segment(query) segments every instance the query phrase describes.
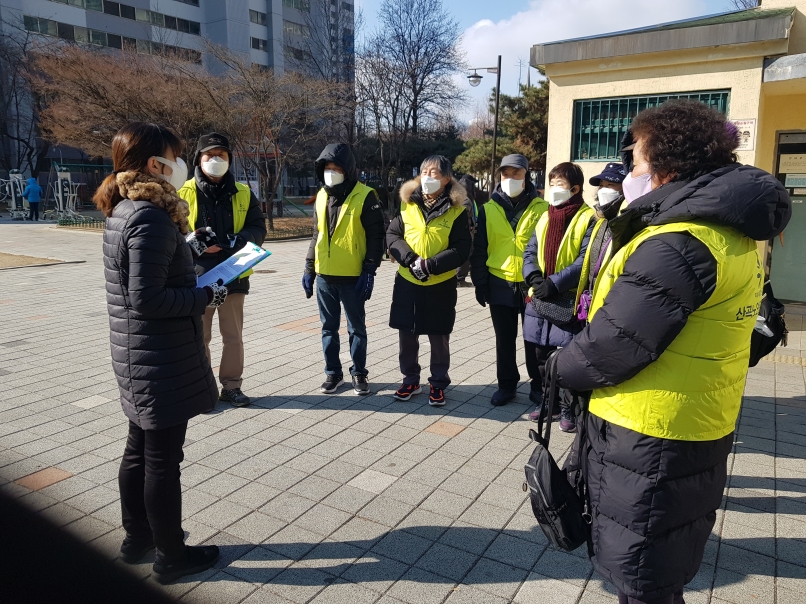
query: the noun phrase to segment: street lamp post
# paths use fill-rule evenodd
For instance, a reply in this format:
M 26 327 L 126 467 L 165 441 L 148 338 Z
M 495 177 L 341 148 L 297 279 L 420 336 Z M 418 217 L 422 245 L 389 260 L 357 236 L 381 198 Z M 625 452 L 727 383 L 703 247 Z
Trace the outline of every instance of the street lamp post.
M 473 74 L 467 76 L 471 86 L 476 87 L 481 83 L 482 76 L 476 72 L 479 70 L 485 70 L 489 73 L 495 73 L 497 77 L 495 92 L 493 141 L 492 148 L 491 168 L 489 188 L 491 196 L 494 189 L 494 178 L 496 161 L 497 145 L 497 136 L 499 112 L 500 85 L 501 73 L 501 57 L 499 54 L 498 58 L 497 67 L 480 68 L 472 68 Z

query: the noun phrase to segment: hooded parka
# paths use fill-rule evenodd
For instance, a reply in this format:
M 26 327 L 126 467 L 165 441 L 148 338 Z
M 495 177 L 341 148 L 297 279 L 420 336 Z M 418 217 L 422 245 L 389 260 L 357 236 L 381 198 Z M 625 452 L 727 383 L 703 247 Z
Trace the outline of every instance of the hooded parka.
M 637 200 L 609 224 L 613 237 L 612 257 L 596 284 L 591 322 L 557 356 L 560 385 L 580 391 L 592 391 L 587 427 L 587 477 L 593 517 L 594 568 L 628 597 L 649 602 L 676 594 L 696 575 L 720 504 L 727 474 L 727 457 L 733 442 L 732 428 L 738 413 L 747 366 L 750 336 L 757 312 L 752 309 L 761 292 L 763 273 L 754 241 L 768 240 L 783 231 L 791 214 L 791 204 L 783 187 L 773 176 L 753 167 L 733 164 L 687 182 L 672 182 Z
M 204 345 L 201 318 L 208 304 L 208 296 L 204 289 L 196 287 L 196 276 L 191 251 L 177 225 L 162 206 L 163 184 L 156 179 L 132 173 L 120 173 L 118 183 L 134 174 L 138 182 L 127 183 L 129 197 L 141 198 L 137 201 L 127 199 L 119 202 L 107 219 L 103 239 L 104 267 L 109 318 L 112 361 L 119 387 L 123 411 L 128 418 L 143 430 L 159 430 L 180 424 L 199 414 L 211 410 L 218 398 L 218 391 Z M 170 188 L 176 203 L 183 203 Z
M 374 274 L 381 261 L 384 249 L 385 223 L 382 209 L 375 190 L 357 181 L 355 159 L 347 143 L 328 144 L 315 162 L 316 175 L 320 182 L 324 182 L 324 170 L 327 163 L 334 163 L 343 169 L 345 178 L 341 184 L 330 187 L 324 186 L 317 194 L 314 209 L 313 232 L 306 259 L 306 272 L 320 275 L 327 283 L 356 283 L 362 271 Z
M 423 203 L 422 191 L 418 177 L 401 186 L 401 213 L 390 224 L 387 234 L 387 242 L 391 254 L 400 265 L 401 271 L 396 275 L 389 324 L 391 328 L 409 331 L 416 334 L 443 335 L 451 333 L 455 322 L 457 297 L 457 280 L 454 272 L 469 258 L 472 244 L 469 219 L 464 203 L 467 197 L 464 188 L 454 179 L 446 186 L 437 202 L 430 210 Z M 439 231 L 436 237 L 445 237 L 441 251 L 431 254 L 421 253 L 422 257 L 427 259 L 433 286 L 427 282 L 423 283 L 402 274 L 418 256 L 413 247 L 421 245 L 434 246 L 436 241 L 415 243 L 417 227 L 414 223 L 406 223 L 404 216 L 407 212 L 418 218 L 417 224 L 425 227 L 425 231 Z M 446 227 L 440 227 L 438 223 L 445 223 Z

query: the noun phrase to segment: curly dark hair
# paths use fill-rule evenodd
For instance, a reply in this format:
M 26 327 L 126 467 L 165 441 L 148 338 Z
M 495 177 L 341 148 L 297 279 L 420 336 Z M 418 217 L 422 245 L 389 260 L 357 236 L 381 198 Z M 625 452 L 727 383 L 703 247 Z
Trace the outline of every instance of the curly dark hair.
M 631 130 L 636 140 L 643 139 L 643 150 L 653 174 L 664 176 L 672 174 L 675 181 L 687 181 L 738 161 L 734 152 L 739 144 L 739 136 L 736 128 L 719 112 L 696 100 L 679 99 L 668 101 L 657 107 L 647 109 L 638 114 L 631 124 Z

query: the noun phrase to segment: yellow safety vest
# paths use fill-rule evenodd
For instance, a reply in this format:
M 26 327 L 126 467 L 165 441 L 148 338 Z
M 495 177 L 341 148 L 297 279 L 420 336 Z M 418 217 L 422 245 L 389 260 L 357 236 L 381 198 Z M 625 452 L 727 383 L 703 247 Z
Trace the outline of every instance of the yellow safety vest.
M 251 191 L 247 184 L 236 182 L 237 193 L 232 197 L 233 205 L 233 212 L 234 232 L 237 233 L 243 229 L 251 200 Z M 188 223 L 190 232 L 195 230 L 198 213 L 197 194 L 195 179 L 189 179 L 177 192 L 180 197 L 188 203 L 189 210 Z M 239 276 L 239 280 L 245 278 L 252 274 L 254 270 L 250 269 Z M 225 238 L 227 234 L 215 234 L 219 237 Z
M 583 240 L 591 220 L 595 214 L 589 206 L 583 205 L 577 212 L 563 236 L 558 250 L 554 273 L 558 273 L 573 263 L 579 255 Z M 545 244 L 549 223 L 549 213 L 545 212 L 539 219 L 535 229 L 537 244 L 537 259 L 539 268 L 546 278 L 545 271 Z
M 335 229 L 331 239 L 327 218 L 328 193 L 323 189 L 318 192 L 315 203 L 317 218 L 318 235 L 315 250 L 315 271 L 320 274 L 332 276 L 360 276 L 366 253 L 366 234 L 361 220 L 361 216 L 366 198 L 374 190 L 358 181 L 340 208 Z
M 707 246 L 717 261 L 717 284 L 712 296 L 688 317 L 685 327 L 658 359 L 630 379 L 618 385 L 593 390 L 589 411 L 609 422 L 653 437 L 689 441 L 709 441 L 721 438 L 734 431 L 748 370 L 750 339 L 761 301 L 764 272 L 755 242 L 732 228 L 695 221 L 647 227 L 617 252 L 606 268 L 601 270 L 594 291 L 590 314 L 591 322 L 606 301 L 607 295 L 621 274 L 630 255 L 648 238 L 665 233 L 689 233 Z
M 490 273 L 509 282 L 520 282 L 524 280 L 523 273 L 523 252 L 534 230 L 539 219 L 548 209 L 548 203 L 539 197 L 532 200 L 520 218 L 514 231 L 506 216 L 506 212 L 502 206 L 493 200 L 486 203 L 484 207 L 486 215 L 486 229 L 488 241 L 487 252 L 487 263 Z
M 466 210 L 463 206 L 452 206 L 442 215 L 426 223 L 424 216 L 418 205 L 411 202 L 402 202 L 400 212 L 404 227 L 404 238 L 407 243 L 417 255 L 424 259 L 430 258 L 447 249 L 451 230 L 456 219 L 465 214 Z M 439 284 L 455 277 L 456 272 L 452 270 L 441 274 L 430 275 L 426 282 L 422 282 L 414 277 L 407 267 L 399 266 L 398 272 L 401 277 L 417 285 L 427 286 Z

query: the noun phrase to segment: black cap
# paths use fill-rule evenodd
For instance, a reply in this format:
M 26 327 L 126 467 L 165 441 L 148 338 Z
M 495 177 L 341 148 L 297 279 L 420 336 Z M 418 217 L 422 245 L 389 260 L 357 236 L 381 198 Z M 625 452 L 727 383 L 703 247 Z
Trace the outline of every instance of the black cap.
M 524 169 L 528 171 L 529 165 L 528 159 L 524 155 L 520 154 L 510 154 L 503 158 L 500 165 L 499 170 L 508 167 L 520 168 Z
M 594 186 L 599 186 L 601 181 L 604 180 L 615 183 L 622 183 L 626 177 L 626 172 L 622 163 L 608 163 L 605 168 L 600 174 L 590 178 L 589 183 Z
M 199 138 L 194 156 L 194 165 L 198 165 L 201 155 L 209 150 L 218 148 L 226 150 L 231 155 L 231 150 L 228 138 L 221 134 L 214 132 L 203 135 Z

